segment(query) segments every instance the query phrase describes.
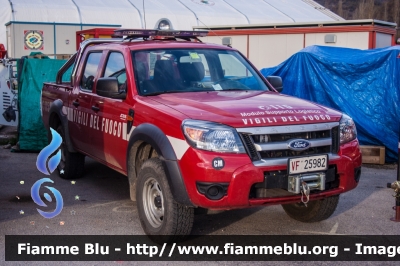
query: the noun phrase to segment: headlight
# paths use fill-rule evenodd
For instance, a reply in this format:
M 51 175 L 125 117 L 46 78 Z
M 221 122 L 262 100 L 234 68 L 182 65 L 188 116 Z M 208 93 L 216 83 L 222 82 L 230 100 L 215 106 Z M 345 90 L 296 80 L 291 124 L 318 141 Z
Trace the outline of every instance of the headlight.
M 199 149 L 218 152 L 245 153 L 245 149 L 244 148 L 241 140 L 237 132 L 233 128 L 223 125 L 215 123 L 203 121 L 195 120 L 185 120 L 182 125 L 182 129 L 185 136 L 189 144 L 193 147 Z
M 345 114 L 344 113 L 340 121 L 340 144 L 344 144 L 353 140 L 357 138 L 357 134 L 356 127 L 354 122 L 350 117 Z

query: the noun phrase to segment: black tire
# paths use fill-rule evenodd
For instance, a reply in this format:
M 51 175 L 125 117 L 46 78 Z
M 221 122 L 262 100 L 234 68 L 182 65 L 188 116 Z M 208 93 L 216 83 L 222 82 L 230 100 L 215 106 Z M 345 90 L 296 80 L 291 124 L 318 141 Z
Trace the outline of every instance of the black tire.
M 74 179 L 78 178 L 82 176 L 84 171 L 85 156 L 80 153 L 72 153 L 68 151 L 65 140 L 65 136 L 63 127 L 60 124 L 57 128 L 57 132 L 59 133 L 62 138 L 62 143 L 60 147 L 61 151 L 61 160 L 57 168 L 59 176 L 64 179 Z
M 184 206 L 176 202 L 173 197 L 166 176 L 162 163 L 159 158 L 151 158 L 144 162 L 138 175 L 136 194 L 136 199 L 140 222 L 144 231 L 154 242 L 161 243 L 177 242 L 185 239 L 190 233 L 193 225 L 194 215 L 194 209 L 191 207 Z
M 316 222 L 328 219 L 335 211 L 339 201 L 339 195 L 338 195 L 318 200 L 308 202 L 307 207 L 302 203 L 286 204 L 282 205 L 283 208 L 288 215 L 292 218 L 299 221 L 309 223 Z

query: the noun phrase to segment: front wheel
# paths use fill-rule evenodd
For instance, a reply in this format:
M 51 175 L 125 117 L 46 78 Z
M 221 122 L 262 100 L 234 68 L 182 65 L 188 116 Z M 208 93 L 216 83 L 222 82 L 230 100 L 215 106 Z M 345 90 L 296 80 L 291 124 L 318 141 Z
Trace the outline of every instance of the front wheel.
M 303 203 L 286 204 L 282 205 L 285 212 L 292 218 L 299 221 L 311 223 L 312 222 L 316 222 L 328 219 L 335 211 L 339 201 L 339 195 L 338 195 L 318 200 L 308 202 L 306 207 Z
M 177 241 L 183 240 L 186 236 L 190 234 L 193 224 L 194 211 L 193 208 L 184 206 L 176 202 L 173 197 L 166 176 L 162 163 L 159 158 L 151 158 L 143 163 L 138 175 L 136 194 L 136 199 L 141 225 L 145 233 L 154 241 L 159 243 Z

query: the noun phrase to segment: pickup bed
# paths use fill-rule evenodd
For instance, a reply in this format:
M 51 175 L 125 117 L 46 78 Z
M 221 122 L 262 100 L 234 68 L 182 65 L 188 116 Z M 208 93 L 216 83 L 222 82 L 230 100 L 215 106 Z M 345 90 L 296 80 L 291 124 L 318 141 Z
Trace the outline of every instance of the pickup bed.
M 129 180 L 131 200 L 136 201 L 140 221 L 145 233 L 154 239 L 159 235 L 168 235 L 168 241 L 179 239 L 191 233 L 195 208 L 217 209 L 221 210 L 280 204 L 291 218 L 305 222 L 315 222 L 329 218 L 338 206 L 339 195 L 356 187 L 361 173 L 361 157 L 355 125 L 351 118 L 335 110 L 307 101 L 281 94 L 282 81 L 278 76 L 264 78 L 246 58 L 233 48 L 200 42 L 197 37 L 204 36 L 206 32 L 185 32 L 142 30 L 117 30 L 115 34 L 125 39 L 92 39 L 83 43 L 80 49 L 59 71 L 56 83 L 44 83 L 42 98 L 42 112 L 45 125 L 58 131 L 62 138 L 62 158 L 58 168 L 60 176 L 69 179 L 83 175 L 85 155 L 127 176 Z

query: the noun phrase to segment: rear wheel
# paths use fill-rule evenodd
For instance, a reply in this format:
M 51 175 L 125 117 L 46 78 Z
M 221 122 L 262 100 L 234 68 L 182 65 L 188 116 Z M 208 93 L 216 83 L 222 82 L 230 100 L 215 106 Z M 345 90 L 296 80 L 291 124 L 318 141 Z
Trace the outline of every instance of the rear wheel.
M 308 202 L 306 207 L 303 203 L 286 204 L 282 205 L 283 208 L 288 215 L 292 218 L 299 221 L 304 222 L 316 222 L 324 220 L 329 218 L 335 211 L 339 201 L 339 195 L 335 195 L 337 196 L 333 196 L 326 198 L 322 199 Z
M 141 224 L 144 231 L 152 240 L 159 243 L 177 241 L 183 240 L 186 236 L 190 234 L 193 225 L 194 213 L 193 208 L 184 206 L 176 202 L 173 197 L 166 176 L 162 163 L 159 158 L 152 158 L 144 162 L 138 175 L 136 194 L 136 200 Z
M 83 175 L 84 169 L 85 156 L 80 153 L 73 153 L 69 152 L 66 145 L 64 129 L 60 124 L 57 128 L 57 132 L 59 133 L 62 138 L 62 143 L 60 147 L 61 151 L 61 159 L 59 165 L 57 166 L 58 172 L 60 177 L 66 179 L 72 179 L 81 177 Z

